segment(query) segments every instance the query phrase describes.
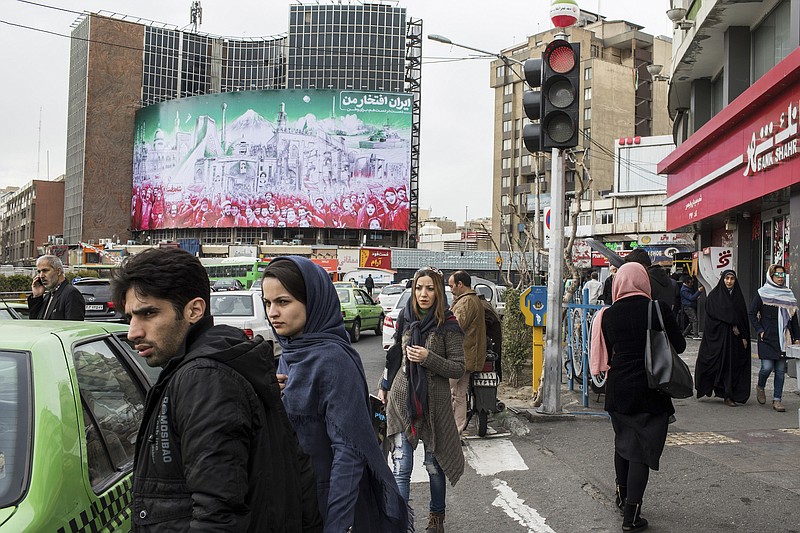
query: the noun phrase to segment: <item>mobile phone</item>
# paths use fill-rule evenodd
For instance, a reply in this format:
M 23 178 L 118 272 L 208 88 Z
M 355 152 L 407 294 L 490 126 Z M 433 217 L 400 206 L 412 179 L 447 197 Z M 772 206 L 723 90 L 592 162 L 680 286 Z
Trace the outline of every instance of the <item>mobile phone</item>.
M 41 281 L 40 276 L 39 278 L 38 276 L 34 278 L 34 284 L 37 285 L 43 285 L 43 283 Z

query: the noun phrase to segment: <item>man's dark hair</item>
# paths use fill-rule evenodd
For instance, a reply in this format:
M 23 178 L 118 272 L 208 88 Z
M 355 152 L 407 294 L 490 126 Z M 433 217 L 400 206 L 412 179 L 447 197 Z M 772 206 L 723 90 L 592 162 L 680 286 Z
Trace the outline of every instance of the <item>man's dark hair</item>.
M 307 291 L 305 281 L 299 268 L 292 260 L 284 258 L 280 258 L 270 262 L 264 272 L 262 279 L 271 278 L 277 279 L 295 299 L 305 305 L 307 301 Z
M 590 275 L 590 278 L 595 280 L 599 278 L 599 275 L 597 271 L 592 271 Z
M 629 253 L 625 258 L 625 263 L 630 263 L 634 262 L 639 263 L 646 267 L 646 268 L 651 266 L 652 262 L 646 250 L 642 248 L 636 248 Z
M 151 248 L 137 254 L 128 256 L 114 274 L 112 280 L 112 294 L 115 305 L 120 311 L 124 312 L 126 294 L 131 288 L 138 296 L 158 298 L 169 301 L 175 310 L 178 317 L 182 318 L 184 308 L 188 302 L 198 297 L 203 299 L 206 304 L 205 316 L 210 316 L 210 285 L 207 273 L 199 259 L 185 250 L 178 248 Z
M 466 288 L 471 288 L 471 277 L 466 271 L 462 270 L 457 271 L 453 272 L 452 276 L 455 283 L 461 282 Z

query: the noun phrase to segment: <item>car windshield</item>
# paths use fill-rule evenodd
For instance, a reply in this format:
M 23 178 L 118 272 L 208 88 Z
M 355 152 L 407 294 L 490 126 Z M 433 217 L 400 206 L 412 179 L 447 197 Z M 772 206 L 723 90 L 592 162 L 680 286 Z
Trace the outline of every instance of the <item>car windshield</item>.
M 241 295 L 221 295 L 211 294 L 211 314 L 214 316 L 254 316 L 254 311 L 253 298 L 251 294 Z
M 405 289 L 405 287 L 400 285 L 391 285 L 384 287 L 381 291 L 380 295 L 394 295 L 401 294 Z
M 28 414 L 30 406 L 30 395 L 29 384 L 31 380 L 28 354 L 5 352 L 0 351 L 0 508 L 9 507 L 15 504 L 25 491 L 26 470 L 29 463 L 30 443 L 32 438 Z
M 350 291 L 346 290 L 337 289 L 337 295 L 340 301 L 340 303 L 345 303 L 345 304 L 350 302 Z

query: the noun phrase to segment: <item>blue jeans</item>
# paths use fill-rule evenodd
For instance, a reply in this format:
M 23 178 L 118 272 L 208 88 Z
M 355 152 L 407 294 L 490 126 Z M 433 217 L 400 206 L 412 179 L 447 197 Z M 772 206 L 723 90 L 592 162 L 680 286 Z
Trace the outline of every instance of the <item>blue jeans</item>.
M 410 486 L 411 474 L 413 469 L 414 451 L 404 434 L 399 433 L 393 436 L 394 447 L 392 451 L 393 471 L 398 487 L 403 498 L 408 502 L 410 494 Z M 446 494 L 446 478 L 441 468 L 432 453 L 426 450 L 424 464 L 429 475 L 431 499 L 429 509 L 431 513 L 444 513 L 446 506 L 445 500 Z
M 775 360 L 769 359 L 761 359 L 761 367 L 758 376 L 758 387 L 764 388 L 769 377 L 773 370 L 775 374 L 774 381 L 774 388 L 773 401 L 781 401 L 787 365 L 787 360 L 784 358 Z

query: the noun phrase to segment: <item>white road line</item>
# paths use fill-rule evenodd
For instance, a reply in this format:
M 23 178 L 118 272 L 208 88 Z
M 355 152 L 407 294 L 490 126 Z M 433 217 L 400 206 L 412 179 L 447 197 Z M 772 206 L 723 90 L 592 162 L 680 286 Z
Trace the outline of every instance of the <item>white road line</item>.
M 517 493 L 510 488 L 505 481 L 494 479 L 491 484 L 499 494 L 491 504 L 501 509 L 510 517 L 523 526 L 528 528 L 528 533 L 555 533 L 553 529 L 546 524 L 545 518 L 540 515 L 536 510 L 526 505 L 523 500 L 518 497 Z
M 528 467 L 510 440 L 495 439 L 493 440 L 469 440 L 467 445 L 464 449 L 464 454 L 467 461 L 480 476 L 491 476 L 504 471 L 526 471 Z

